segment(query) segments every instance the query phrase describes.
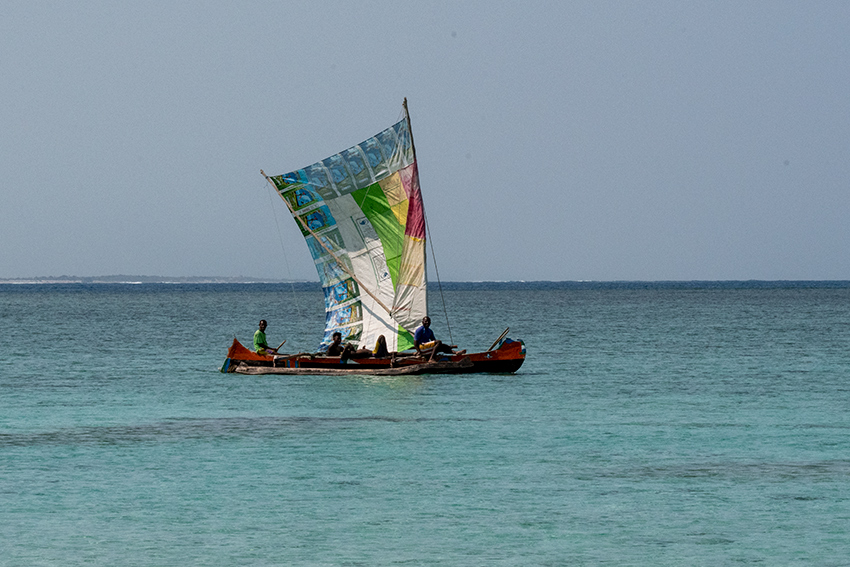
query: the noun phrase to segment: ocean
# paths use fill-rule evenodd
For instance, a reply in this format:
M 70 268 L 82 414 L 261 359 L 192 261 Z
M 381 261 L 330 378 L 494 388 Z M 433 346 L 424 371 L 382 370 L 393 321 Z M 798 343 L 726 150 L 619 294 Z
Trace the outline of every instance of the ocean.
M 267 318 L 269 343 L 287 340 L 286 351 L 314 350 L 323 333 L 323 298 L 317 284 L 126 284 L 0 285 L 0 565 L 267 566 L 492 565 L 541 566 L 850 565 L 850 282 L 536 283 L 432 285 L 431 314 L 436 335 L 471 351 L 486 349 L 505 328 L 527 344 L 528 359 L 515 375 L 363 377 L 245 376 L 217 372 L 233 336 L 248 344 L 260 318 Z

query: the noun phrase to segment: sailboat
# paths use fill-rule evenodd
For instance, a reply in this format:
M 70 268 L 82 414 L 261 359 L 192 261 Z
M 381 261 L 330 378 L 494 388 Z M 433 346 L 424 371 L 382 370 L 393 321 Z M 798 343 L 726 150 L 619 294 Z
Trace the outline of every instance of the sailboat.
M 221 371 L 249 374 L 380 374 L 463 373 L 479 372 L 512 373 L 519 369 L 527 355 L 524 342 L 507 338 L 508 329 L 485 351 L 474 353 L 440 353 L 433 361 L 414 350 L 414 331 L 427 314 L 426 223 L 407 99 L 403 102 L 404 116 L 399 122 L 356 145 L 316 163 L 283 175 L 265 176 L 282 199 L 298 225 L 314 261 L 324 293 L 326 316 L 325 332 L 317 352 L 273 355 L 254 353 L 234 338 Z M 352 352 L 340 357 L 326 354 L 334 333 L 339 333 Z M 378 357 L 369 355 L 380 336 L 384 338 L 390 356 Z

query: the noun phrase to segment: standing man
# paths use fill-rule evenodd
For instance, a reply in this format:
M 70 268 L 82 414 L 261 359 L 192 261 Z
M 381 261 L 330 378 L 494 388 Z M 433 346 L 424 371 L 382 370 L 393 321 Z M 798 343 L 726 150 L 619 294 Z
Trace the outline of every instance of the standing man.
M 276 349 L 269 346 L 266 339 L 265 330 L 267 328 L 267 324 L 266 320 L 260 320 L 259 324 L 259 328 L 255 333 L 253 339 L 253 345 L 257 354 L 266 355 L 273 355 L 278 354 Z

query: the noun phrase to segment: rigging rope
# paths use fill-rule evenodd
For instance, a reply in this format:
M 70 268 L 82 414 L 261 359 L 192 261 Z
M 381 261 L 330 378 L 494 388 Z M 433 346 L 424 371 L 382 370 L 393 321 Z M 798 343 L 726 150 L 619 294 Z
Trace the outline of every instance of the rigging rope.
M 286 250 L 274 204 L 274 200 L 272 197 L 272 192 L 277 193 L 272 186 L 269 191 L 269 205 L 272 211 L 276 226 L 280 244 L 283 254 L 287 278 L 289 281 L 293 298 L 293 303 L 296 308 L 296 315 L 299 320 L 303 320 L 300 301 L 297 300 L 297 297 Z M 270 187 L 264 183 L 264 187 Z
M 422 199 L 422 210 L 426 228 L 426 239 L 430 242 L 432 258 L 434 262 L 434 266 L 439 290 L 448 332 L 452 344 L 454 343 L 450 325 L 445 301 L 442 288 L 434 250 L 433 242 L 429 236 L 431 232 L 424 206 L 424 197 L 422 197 L 420 192 L 420 199 Z M 416 156 L 415 145 L 407 101 L 405 96 L 403 103 L 403 116 L 406 117 L 414 159 L 418 171 L 418 162 Z M 426 283 L 427 281 L 427 266 L 426 268 Z M 428 309 L 426 305 L 426 313 Z
M 431 253 L 437 278 L 437 282 L 446 322 L 451 344 L 454 344 L 446 304 L 444 297 L 435 254 L 434 250 L 433 241 L 430 237 L 431 232 L 427 217 L 427 213 L 425 213 L 423 204 L 423 214 L 425 221 L 427 233 L 429 236 L 427 239 L 431 248 Z

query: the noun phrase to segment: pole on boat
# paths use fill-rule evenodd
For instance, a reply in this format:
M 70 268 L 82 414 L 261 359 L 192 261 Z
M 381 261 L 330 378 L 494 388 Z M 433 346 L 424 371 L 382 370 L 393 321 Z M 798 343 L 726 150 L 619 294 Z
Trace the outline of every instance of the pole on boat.
M 334 252 L 306 223 L 292 208 L 289 202 L 281 195 L 282 199 L 293 216 L 301 225 L 315 240 L 322 248 L 326 250 L 337 263 L 342 271 L 354 280 L 360 287 L 364 291 L 382 308 L 392 317 L 392 310 L 389 308 L 357 278 Z M 277 190 L 276 186 L 269 176 L 268 177 L 261 168 L 260 172 L 271 185 Z
M 510 329 L 510 327 L 509 327 L 505 329 L 505 330 L 499 337 L 490 347 L 486 352 L 492 351 L 498 344 L 501 340 L 505 338 L 508 333 Z

